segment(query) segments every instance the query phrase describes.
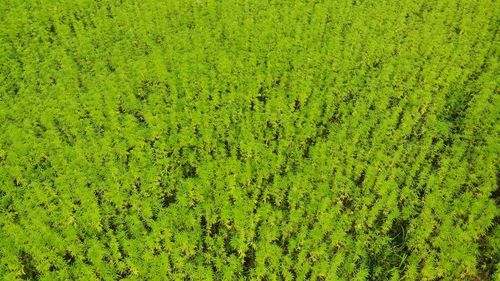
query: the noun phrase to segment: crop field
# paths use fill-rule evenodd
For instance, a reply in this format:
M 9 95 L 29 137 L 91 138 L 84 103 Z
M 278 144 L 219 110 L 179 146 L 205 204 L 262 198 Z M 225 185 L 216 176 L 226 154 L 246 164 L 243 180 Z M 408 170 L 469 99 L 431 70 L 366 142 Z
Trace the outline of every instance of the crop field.
M 0 280 L 395 280 L 500 280 L 500 228 L 499 224 L 500 80 L 500 1 L 488 0 L 28 0 L 0 0 Z

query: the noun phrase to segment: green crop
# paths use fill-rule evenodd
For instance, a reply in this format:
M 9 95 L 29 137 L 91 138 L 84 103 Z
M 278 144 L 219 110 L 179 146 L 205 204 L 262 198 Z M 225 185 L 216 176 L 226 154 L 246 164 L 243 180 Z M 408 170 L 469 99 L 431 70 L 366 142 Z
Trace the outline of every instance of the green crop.
M 133 0 L 1 0 L 0 5 L 0 280 L 471 280 L 500 280 L 499 176 L 499 45 L 500 1 L 488 0 Z

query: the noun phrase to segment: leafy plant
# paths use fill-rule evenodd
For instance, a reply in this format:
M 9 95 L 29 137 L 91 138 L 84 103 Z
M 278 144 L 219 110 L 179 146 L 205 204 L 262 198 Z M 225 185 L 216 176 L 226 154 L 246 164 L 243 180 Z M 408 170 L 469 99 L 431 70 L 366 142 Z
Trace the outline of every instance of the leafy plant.
M 498 179 L 498 118 L 499 114 L 497 33 L 500 11 L 499 1 L 412 0 L 392 1 L 349 0 L 329 1 L 215 1 L 209 0 L 185 1 L 127 0 L 119 1 L 28 1 L 0 0 L 0 249 L 0 276 L 7 280 L 479 280 L 496 280 L 499 276 Z

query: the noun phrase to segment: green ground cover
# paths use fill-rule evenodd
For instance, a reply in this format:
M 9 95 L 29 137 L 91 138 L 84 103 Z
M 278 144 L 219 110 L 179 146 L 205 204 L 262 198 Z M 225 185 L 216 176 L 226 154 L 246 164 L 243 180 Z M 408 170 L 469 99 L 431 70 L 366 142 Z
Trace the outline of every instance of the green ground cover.
M 500 229 L 498 225 L 499 139 L 499 39 L 500 1 L 488 0 L 388 0 L 384 1 L 358 0 L 222 0 L 147 0 L 97 1 L 1 0 L 0 5 L 0 278 L 13 280 L 500 280 Z

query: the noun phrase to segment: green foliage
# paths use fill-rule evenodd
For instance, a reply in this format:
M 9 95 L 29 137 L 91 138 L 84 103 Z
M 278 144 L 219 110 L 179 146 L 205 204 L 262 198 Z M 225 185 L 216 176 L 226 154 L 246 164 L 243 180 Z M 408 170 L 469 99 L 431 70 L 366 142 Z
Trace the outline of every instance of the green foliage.
M 499 1 L 421 0 L 380 1 L 364 0 L 256 0 L 212 0 L 34 1 L 2 0 L 0 6 L 0 276 L 7 280 L 478 280 L 500 279 L 500 229 L 498 225 L 499 79 L 498 43 Z

